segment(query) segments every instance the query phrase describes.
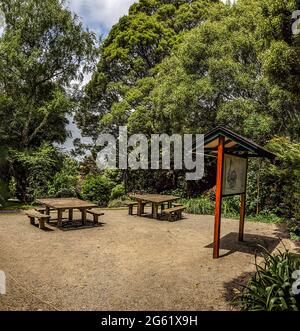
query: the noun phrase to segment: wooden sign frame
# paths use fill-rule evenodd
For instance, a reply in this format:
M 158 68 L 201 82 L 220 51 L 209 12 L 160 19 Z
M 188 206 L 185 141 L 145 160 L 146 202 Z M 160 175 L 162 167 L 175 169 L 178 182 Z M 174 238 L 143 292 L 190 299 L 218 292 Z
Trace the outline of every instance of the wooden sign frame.
M 220 242 L 221 218 L 222 209 L 223 187 L 224 180 L 223 179 L 224 173 L 225 147 L 224 149 L 225 143 L 225 136 L 220 135 L 219 137 L 217 153 L 217 163 L 216 186 L 216 197 L 215 216 L 214 233 L 214 237 L 213 258 L 219 258 Z M 247 172 L 247 168 L 246 166 L 245 181 L 245 191 L 241 193 L 237 193 L 241 196 L 240 212 L 239 233 L 238 237 L 239 241 L 243 241 L 244 237 L 244 225 L 245 221 L 246 201 Z M 238 195 L 236 193 L 231 195 Z M 246 159 L 248 157 L 243 157 Z M 248 159 L 247 164 L 248 166 Z

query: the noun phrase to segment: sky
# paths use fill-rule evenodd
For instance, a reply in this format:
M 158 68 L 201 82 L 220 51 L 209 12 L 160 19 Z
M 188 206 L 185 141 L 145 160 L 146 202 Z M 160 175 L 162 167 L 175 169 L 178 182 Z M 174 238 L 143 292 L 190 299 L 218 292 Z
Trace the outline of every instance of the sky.
M 127 14 L 130 6 L 132 4 L 136 1 L 133 0 L 68 0 L 70 9 L 74 12 L 80 16 L 85 26 L 99 34 L 106 34 L 115 23 L 117 23 L 120 17 Z

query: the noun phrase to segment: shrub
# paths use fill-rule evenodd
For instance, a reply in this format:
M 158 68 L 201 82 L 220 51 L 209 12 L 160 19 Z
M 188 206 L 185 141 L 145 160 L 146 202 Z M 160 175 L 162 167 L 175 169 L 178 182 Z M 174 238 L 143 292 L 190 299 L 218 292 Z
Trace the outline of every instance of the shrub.
M 223 198 L 222 201 L 222 212 L 225 217 L 231 217 L 229 216 L 239 215 L 240 211 L 240 196 L 236 195 L 238 196 L 232 196 Z
M 119 198 L 125 195 L 125 189 L 124 184 L 119 184 L 117 185 L 112 189 L 110 197 L 110 200 L 114 200 Z
M 250 280 L 243 292 L 238 295 L 234 302 L 234 303 L 239 305 L 243 310 L 254 311 L 278 311 L 299 310 L 300 306 L 299 295 L 294 294 L 292 291 L 292 286 L 295 280 L 291 275 L 300 268 L 300 263 L 299 258 L 287 251 L 281 252 L 279 250 L 277 255 L 271 255 L 265 250 L 262 255 L 264 260 L 263 265 L 259 265 L 256 259 L 256 273 Z
M 92 174 L 87 176 L 83 184 L 82 191 L 82 197 L 87 200 L 91 201 L 100 205 L 106 205 L 109 201 L 113 184 L 109 179 L 102 175 L 92 175 Z
M 71 175 L 66 173 L 63 171 L 62 172 L 56 173 L 54 177 L 52 182 L 48 184 L 48 195 L 52 197 L 77 197 L 79 194 L 79 176 L 75 175 Z
M 276 161 L 272 163 L 266 160 L 250 160 L 249 165 L 247 192 L 247 209 L 248 213 L 255 214 L 262 212 L 266 213 L 270 212 L 288 220 L 293 219 L 292 226 L 295 230 L 300 228 L 300 195 L 299 191 L 300 181 L 300 143 L 291 140 L 288 138 L 281 137 L 274 138 L 268 143 L 267 148 L 276 154 Z M 290 230 L 293 231 L 292 227 Z
M 11 156 L 12 162 L 12 174 L 16 181 L 16 187 L 17 197 L 22 201 L 31 201 L 39 197 L 47 196 L 48 183 L 53 177 L 57 171 L 61 170 L 63 157 L 59 150 L 51 145 L 45 144 L 39 148 L 20 152 L 16 152 Z
M 76 162 L 68 157 L 65 157 L 63 167 L 61 171 L 56 173 L 53 178 L 48 184 L 48 195 L 54 197 L 75 197 L 79 196 L 80 192 L 80 187 L 79 182 L 80 178 L 78 172 L 78 166 Z
M 113 208 L 126 207 L 127 205 L 128 199 L 126 202 L 125 195 L 123 199 L 121 198 L 113 200 L 110 201 L 108 206 L 109 208 Z
M 189 213 L 194 214 L 209 215 L 214 213 L 214 202 L 204 196 L 201 196 L 201 197 L 189 199 L 182 199 L 180 200 L 182 204 L 186 207 L 186 212 Z

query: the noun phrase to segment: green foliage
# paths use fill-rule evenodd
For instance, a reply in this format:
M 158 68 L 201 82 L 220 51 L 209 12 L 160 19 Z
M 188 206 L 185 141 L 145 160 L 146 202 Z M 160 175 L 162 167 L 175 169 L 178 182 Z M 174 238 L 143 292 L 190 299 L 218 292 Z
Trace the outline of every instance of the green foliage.
M 33 150 L 22 152 L 11 152 L 11 162 L 13 166 L 13 175 L 16 180 L 16 185 L 17 197 L 22 201 L 30 201 L 40 197 L 46 196 L 47 192 L 48 183 L 60 168 L 62 164 L 62 155 L 54 146 L 45 144 L 39 148 Z
M 7 209 L 8 211 L 21 210 L 32 209 L 32 204 L 26 204 L 18 202 L 9 201 L 5 204 L 4 208 L 5 212 Z
M 8 190 L 7 183 L 4 181 L 0 179 L 0 207 L 5 206 L 6 204 L 6 203 L 8 196 Z
M 116 208 L 127 207 L 128 198 L 126 201 L 126 196 L 123 196 L 123 197 L 116 199 L 110 201 L 108 205 L 109 208 Z
M 197 198 L 181 199 L 180 201 L 186 208 L 186 212 L 191 214 L 208 215 L 214 215 L 215 209 L 215 202 L 214 197 L 202 196 Z M 240 215 L 240 197 L 238 196 L 229 197 L 223 198 L 222 205 L 222 216 L 228 218 L 239 219 Z M 283 218 L 278 216 L 270 211 L 263 211 L 257 214 L 250 214 L 247 209 L 246 220 L 249 221 L 253 221 L 267 223 L 279 223 L 283 222 Z
M 48 190 L 47 195 L 51 197 L 79 197 L 81 189 L 80 186 L 80 177 L 78 171 L 78 164 L 72 159 L 65 156 L 62 169 L 54 175 L 53 179 L 48 183 Z
M 125 189 L 124 184 L 119 184 L 115 186 L 111 191 L 110 200 L 113 200 L 118 199 L 123 196 L 125 195 Z
M 179 42 L 186 31 L 200 24 L 209 14 L 210 7 L 217 1 L 201 0 L 182 0 L 178 1 L 168 0 L 144 0 L 133 4 L 129 10 L 129 14 L 121 18 L 117 24 L 113 26 L 109 34 L 100 47 L 100 61 L 90 83 L 86 86 L 85 97 L 80 110 L 77 114 L 77 121 L 81 128 L 88 134 L 95 134 L 103 129 L 114 131 L 117 125 L 125 124 L 128 118 L 141 100 L 146 97 L 153 83 L 150 78 L 157 70 L 157 65 L 161 63 L 164 58 L 169 55 Z
M 186 198 L 187 194 L 186 189 L 185 189 L 178 187 L 170 190 L 166 190 L 161 193 L 162 194 L 171 195 L 183 198 Z
M 266 251 L 262 254 L 263 260 L 263 264 L 260 264 L 256 259 L 256 274 L 253 276 L 244 290 L 238 297 L 235 302 L 244 310 L 253 311 L 298 311 L 300 308 L 300 298 L 291 292 L 292 286 L 295 280 L 292 277 L 292 273 L 300 269 L 300 260 L 288 251 L 280 252 L 279 250 L 277 255 L 272 255 Z
M 269 175 L 275 187 L 277 195 L 277 199 L 281 202 L 280 205 L 282 208 L 281 213 L 287 217 L 295 217 L 300 223 L 300 189 L 299 191 L 300 183 L 300 142 L 294 142 L 289 139 L 281 137 L 272 139 L 268 144 L 268 148 L 276 153 L 277 157 L 277 164 L 273 165 L 270 165 L 269 171 Z
M 32 146 L 40 146 L 42 142 L 64 142 L 67 136 L 65 128 L 67 121 L 65 115 L 71 111 L 74 106 L 66 88 L 70 85 L 71 81 L 80 78 L 79 68 L 86 65 L 91 60 L 93 53 L 93 35 L 83 29 L 78 17 L 72 15 L 70 11 L 66 9 L 62 0 L 3 0 L 0 7 L 5 17 L 5 29 L 0 38 L 0 143 L 16 148 L 28 148 Z
M 285 221 L 284 218 L 281 217 L 275 214 L 270 211 L 263 211 L 258 214 L 254 214 L 246 215 L 246 220 L 249 221 L 259 222 L 266 223 L 276 223 L 274 224 L 282 223 Z
M 0 144 L 0 205 L 3 206 L 5 205 L 9 194 L 8 179 L 8 153 L 6 148 L 2 148 Z
M 89 132 L 91 122 L 94 131 L 113 131 L 120 125 L 127 124 L 130 133 L 203 133 L 219 124 L 228 126 L 264 146 L 275 134 L 289 137 L 296 142 L 299 138 L 300 67 L 296 36 L 292 37 L 290 17 L 295 7 L 294 0 L 281 1 L 277 0 L 239 0 L 235 6 L 226 6 L 217 2 L 207 5 L 207 1 L 165 1 L 145 0 L 133 5 L 128 14 L 113 29 L 101 47 L 102 56 L 92 80 L 86 89 L 84 105 L 85 110 L 78 115 L 79 124 Z M 282 165 L 271 166 L 269 162 L 252 161 L 249 168 L 247 213 L 265 221 L 276 220 L 283 217 L 292 221 L 299 218 L 299 186 L 296 172 L 300 165 L 296 162 L 280 160 Z M 152 192 L 170 191 L 179 187 L 178 182 L 171 174 L 149 172 L 129 173 L 125 189 Z M 239 213 L 238 199 L 224 199 L 223 206 L 224 215 L 235 215 Z M 209 210 L 209 202 L 201 200 L 200 204 L 191 202 L 189 208 L 194 211 Z M 94 118 L 96 107 L 100 105 L 101 110 L 96 116 L 100 123 Z M 179 185 L 182 189 L 190 195 L 187 185 Z M 283 147 L 287 155 L 290 148 L 286 143 Z
M 214 202 L 209 199 L 206 197 L 198 197 L 200 198 L 185 199 L 181 199 L 180 201 L 186 208 L 186 212 L 188 213 L 195 214 L 208 215 L 212 215 L 214 212 L 214 206 L 215 208 Z
M 294 0 L 282 1 L 258 0 L 242 0 L 232 7 L 217 2 L 195 1 L 155 1 L 147 0 L 132 6 L 129 13 L 113 29 L 101 48 L 103 55 L 98 65 L 98 69 L 86 90 L 85 108 L 93 110 L 91 115 L 89 111 L 78 114 L 80 124 L 87 129 L 86 122 L 95 125 L 95 121 L 88 120 L 95 112 L 96 105 L 101 105 L 100 122 L 98 129 L 113 130 L 120 124 L 127 124 L 131 132 L 142 132 L 146 133 L 161 132 L 170 133 L 205 132 L 218 124 L 227 125 L 261 143 L 265 142 L 273 136 L 273 132 L 299 137 L 299 69 L 299 59 L 290 28 L 290 14 L 295 8 Z M 169 47 L 161 47 L 165 42 Z M 163 27 L 160 31 L 156 25 Z
M 109 201 L 111 195 L 111 191 L 113 187 L 113 183 L 106 177 L 103 175 L 88 175 L 85 179 L 83 183 L 82 190 L 82 197 L 87 200 L 91 201 L 100 205 L 106 205 Z
M 17 185 L 16 181 L 14 177 L 12 177 L 9 182 L 8 188 L 9 190 L 9 197 L 11 198 L 15 198 L 17 195 Z
M 0 5 L 0 11 L 4 14 L 5 28 L 0 37 L 0 147 L 5 146 L 9 149 L 13 159 L 9 166 L 10 170 L 17 181 L 18 194 L 21 199 L 31 199 L 46 193 L 46 184 L 53 174 L 56 160 L 52 160 L 47 155 L 43 158 L 44 144 L 63 143 L 68 136 L 66 126 L 68 122 L 67 117 L 74 109 L 75 105 L 70 87 L 71 82 L 82 78 L 82 70 L 86 72 L 95 53 L 94 46 L 94 35 L 84 29 L 77 16 L 72 14 L 66 7 L 64 0 L 1 0 Z M 6 186 L 11 174 L 6 173 L 4 181 Z
M 222 213 L 225 217 L 229 217 L 233 215 L 239 215 L 240 211 L 240 196 L 238 195 L 236 196 L 224 197 L 222 200 Z
M 257 219 L 260 215 L 269 214 L 275 214 L 282 219 L 286 219 L 291 232 L 298 232 L 300 229 L 300 214 L 299 210 L 300 200 L 299 190 L 300 180 L 300 144 L 296 141 L 290 141 L 292 139 L 281 137 L 271 139 L 267 145 L 268 149 L 272 151 L 277 155 L 276 162 L 272 163 L 268 161 L 256 160 L 252 160 L 249 164 L 249 168 L 247 196 L 247 212 L 254 215 L 257 214 Z

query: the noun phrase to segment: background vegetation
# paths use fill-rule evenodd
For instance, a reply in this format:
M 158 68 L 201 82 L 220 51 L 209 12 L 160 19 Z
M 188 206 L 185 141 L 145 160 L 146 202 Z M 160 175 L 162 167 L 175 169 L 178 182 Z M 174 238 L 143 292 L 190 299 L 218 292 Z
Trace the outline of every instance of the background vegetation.
M 267 221 L 285 221 L 295 235 L 299 234 L 300 204 L 300 114 L 300 68 L 299 64 L 300 40 L 291 32 L 291 14 L 300 4 L 293 0 L 239 0 L 233 7 L 216 0 L 140 0 L 130 7 L 128 15 L 121 18 L 98 47 L 93 33 L 84 29 L 78 17 L 69 11 L 63 0 L 1 0 L 0 5 L 5 17 L 5 29 L 0 38 L 0 202 L 3 206 L 9 198 L 17 198 L 23 202 L 31 203 L 36 197 L 49 196 L 55 197 L 76 196 L 96 202 L 101 205 L 122 206 L 128 191 L 163 192 L 181 196 L 190 213 L 213 213 L 215 176 L 214 161 L 207 160 L 204 179 L 198 182 L 185 182 L 185 171 L 98 171 L 95 161 L 97 155 L 96 140 L 100 132 L 116 134 L 119 125 L 127 125 L 129 133 L 143 133 L 147 135 L 154 133 L 204 133 L 218 125 L 224 125 L 268 148 L 277 155 L 276 161 L 252 160 L 249 168 L 247 214 L 252 218 Z M 57 147 L 69 136 L 66 125 L 71 115 L 75 115 L 77 124 L 84 134 L 92 138 L 93 143 L 85 145 L 78 141 L 72 155 L 68 155 Z M 239 197 L 224 200 L 223 210 L 225 215 L 233 216 L 238 213 Z M 87 71 L 94 72 L 91 80 L 83 89 L 78 85 Z

